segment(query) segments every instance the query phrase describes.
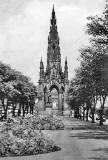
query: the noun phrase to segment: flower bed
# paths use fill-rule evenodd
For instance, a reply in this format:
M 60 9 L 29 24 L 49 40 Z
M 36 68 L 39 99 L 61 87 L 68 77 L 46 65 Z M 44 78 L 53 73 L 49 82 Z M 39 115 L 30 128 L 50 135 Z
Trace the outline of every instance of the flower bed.
M 9 119 L 0 126 L 0 156 L 15 156 L 32 155 L 44 153 L 53 152 L 61 149 L 57 146 L 55 144 L 51 138 L 45 134 L 42 133 L 41 130 L 55 130 L 62 129 L 64 128 L 64 124 L 62 122 L 58 117 L 54 116 L 37 116 L 37 118 L 34 114 L 33 116 L 30 115 L 23 118 L 24 117 L 11 118 Z
M 30 128 L 29 129 L 25 127 L 24 129 L 23 126 L 19 125 L 18 125 L 14 128 L 13 129 L 9 127 L 8 128 L 7 125 L 1 129 L 0 144 L 0 156 L 17 156 L 30 155 L 34 155 L 44 153 L 52 152 L 60 150 L 61 149 L 57 146 L 55 144 L 50 138 L 50 137 L 45 134 L 41 133 L 38 131 L 34 130 Z
M 29 115 L 31 116 L 27 116 L 23 118 L 20 117 L 14 120 L 16 120 L 15 123 L 13 119 L 13 124 L 15 124 L 16 126 L 16 122 L 18 126 L 19 125 L 23 126 L 23 128 L 26 127 L 26 128 L 30 128 L 34 130 L 59 130 L 64 129 L 64 124 L 63 124 L 61 119 L 56 116 L 46 115 L 48 116 L 38 116 L 32 115 L 34 116 Z

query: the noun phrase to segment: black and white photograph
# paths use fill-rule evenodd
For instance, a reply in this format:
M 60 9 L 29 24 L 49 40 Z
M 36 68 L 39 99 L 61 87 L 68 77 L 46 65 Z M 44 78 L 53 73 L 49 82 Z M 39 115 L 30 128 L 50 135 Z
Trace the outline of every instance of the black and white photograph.
M 0 0 L 0 160 L 108 160 L 108 0 Z

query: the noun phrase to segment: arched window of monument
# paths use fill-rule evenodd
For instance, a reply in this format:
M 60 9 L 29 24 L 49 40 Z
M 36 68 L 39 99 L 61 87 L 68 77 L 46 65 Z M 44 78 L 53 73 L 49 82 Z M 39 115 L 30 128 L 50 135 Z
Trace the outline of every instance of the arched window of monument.
M 58 92 L 56 88 L 52 88 L 51 93 L 52 107 L 54 109 L 58 109 L 58 100 L 59 96 L 58 98 Z
M 55 51 L 55 44 L 53 42 L 53 48 Z

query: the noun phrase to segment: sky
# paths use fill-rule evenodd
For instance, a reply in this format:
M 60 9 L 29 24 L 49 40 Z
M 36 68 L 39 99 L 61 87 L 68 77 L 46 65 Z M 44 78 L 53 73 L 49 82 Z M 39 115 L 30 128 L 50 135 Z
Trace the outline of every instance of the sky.
M 79 49 L 87 45 L 88 45 L 88 36 L 85 34 L 87 21 L 87 17 L 92 15 L 101 14 L 103 11 L 105 4 L 105 0 L 0 0 L 0 59 L 3 63 L 11 65 L 11 67 L 21 72 L 25 75 L 29 76 L 34 83 L 37 84 L 39 77 L 39 72 L 40 58 L 42 57 L 46 68 L 47 51 L 48 43 L 48 37 L 50 25 L 50 21 L 53 4 L 54 4 L 55 8 L 59 36 L 60 38 L 60 46 L 62 62 L 62 66 L 64 69 L 64 65 L 65 57 L 67 56 L 69 71 L 69 77 L 70 81 L 74 76 L 75 70 L 79 65 L 77 59 L 80 56 Z

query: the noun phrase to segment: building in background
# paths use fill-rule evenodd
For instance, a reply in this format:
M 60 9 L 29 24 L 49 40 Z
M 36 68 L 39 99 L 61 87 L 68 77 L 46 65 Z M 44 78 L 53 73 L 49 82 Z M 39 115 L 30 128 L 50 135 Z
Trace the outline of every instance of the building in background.
M 50 31 L 48 36 L 48 40 L 47 59 L 47 64 L 46 69 L 44 69 L 44 65 L 41 57 L 40 65 L 39 82 L 39 90 L 43 93 L 43 97 L 39 105 L 41 106 L 39 108 L 46 110 L 49 109 L 57 111 L 62 111 L 67 108 L 66 101 L 65 103 L 67 89 L 68 89 L 69 82 L 68 77 L 68 70 L 67 57 L 65 60 L 64 72 L 61 65 L 61 55 L 60 51 L 59 38 L 57 29 L 56 18 L 54 9 L 54 5 L 52 11 L 52 16 L 50 22 Z

